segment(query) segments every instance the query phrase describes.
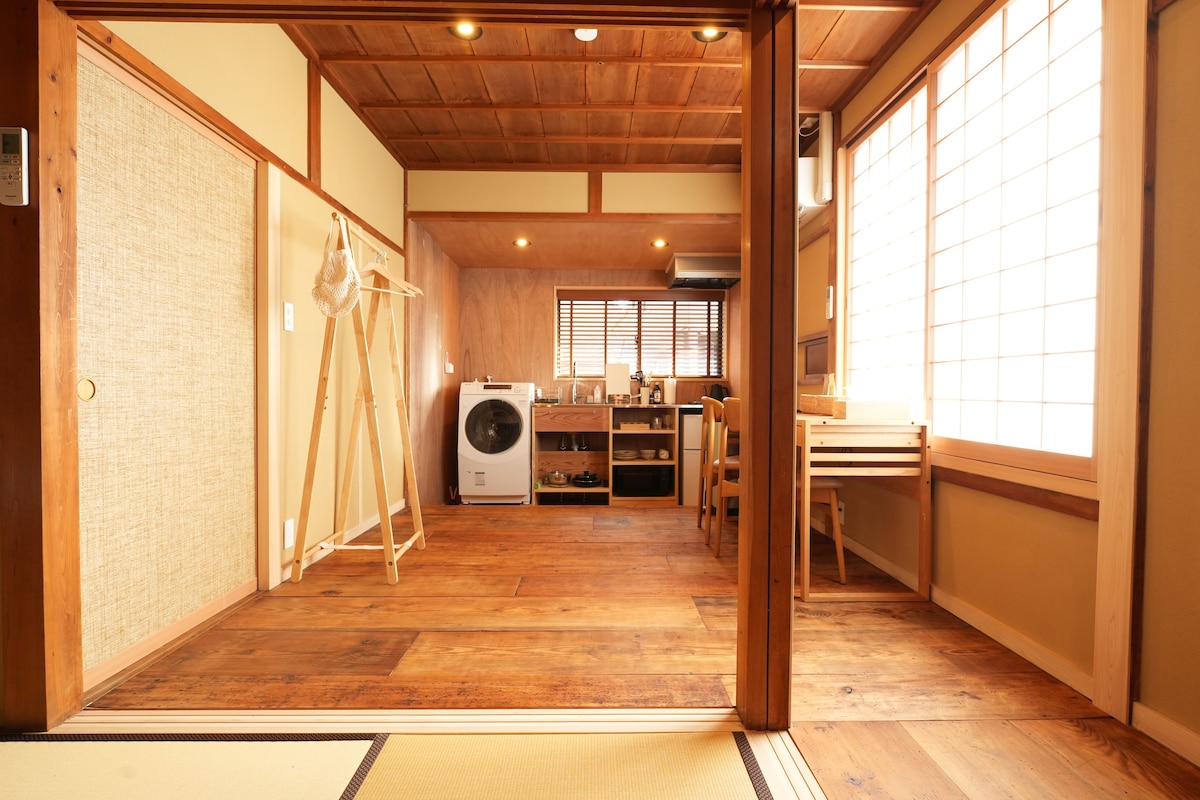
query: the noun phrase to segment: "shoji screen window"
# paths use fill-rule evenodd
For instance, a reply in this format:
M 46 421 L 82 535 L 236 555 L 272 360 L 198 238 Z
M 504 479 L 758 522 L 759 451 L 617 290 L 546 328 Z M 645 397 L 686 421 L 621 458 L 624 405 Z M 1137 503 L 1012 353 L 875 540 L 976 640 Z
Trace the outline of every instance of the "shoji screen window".
M 845 388 L 850 397 L 924 399 L 926 317 L 927 137 L 927 93 L 923 86 L 897 108 L 867 137 L 851 149 L 850 224 L 847 270 L 847 339 Z
M 934 436 L 1086 458 L 1092 456 L 1099 202 L 1100 60 L 1101 0 L 1017 0 L 1006 5 L 934 71 L 931 291 L 932 421 Z

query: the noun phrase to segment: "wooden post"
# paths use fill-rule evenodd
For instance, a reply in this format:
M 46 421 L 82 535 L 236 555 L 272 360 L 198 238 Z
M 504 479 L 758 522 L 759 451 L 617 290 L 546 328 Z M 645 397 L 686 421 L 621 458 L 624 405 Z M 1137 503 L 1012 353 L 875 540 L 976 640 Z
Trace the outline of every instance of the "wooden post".
M 0 415 L 0 615 L 0 660 L 0 729 L 11 731 L 46 731 L 80 709 L 82 702 L 82 640 L 80 585 L 76 325 L 76 130 L 77 52 L 75 24 L 48 0 L 9 0 L 0 34 L 0 65 L 5 87 L 0 92 L 0 120 L 30 130 L 30 205 L 23 207 L 0 206 L 0 342 L 0 382 L 4 396 L 4 413 Z
M 743 118 L 743 189 L 742 374 L 740 384 L 743 398 L 742 485 L 739 507 L 739 588 L 736 704 L 744 726 L 753 729 L 785 730 L 790 720 L 791 652 L 793 607 L 795 454 L 797 199 L 796 178 L 798 149 L 796 8 L 754 9 L 744 36 L 744 95 L 749 99 Z

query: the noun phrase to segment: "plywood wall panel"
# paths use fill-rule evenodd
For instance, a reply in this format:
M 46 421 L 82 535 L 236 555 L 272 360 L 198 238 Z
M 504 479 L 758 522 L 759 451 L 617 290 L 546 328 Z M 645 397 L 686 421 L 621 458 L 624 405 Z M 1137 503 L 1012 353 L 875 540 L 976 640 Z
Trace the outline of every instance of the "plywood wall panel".
M 421 287 L 424 294 L 409 301 L 407 360 L 408 403 L 418 487 L 422 504 L 444 504 L 450 499 L 448 487 L 457 483 L 456 429 L 458 385 L 462 375 L 459 365 L 459 329 L 458 266 L 447 258 L 437 243 L 419 223 L 410 223 L 405 262 L 407 279 Z M 446 362 L 455 364 L 455 373 L 446 374 Z

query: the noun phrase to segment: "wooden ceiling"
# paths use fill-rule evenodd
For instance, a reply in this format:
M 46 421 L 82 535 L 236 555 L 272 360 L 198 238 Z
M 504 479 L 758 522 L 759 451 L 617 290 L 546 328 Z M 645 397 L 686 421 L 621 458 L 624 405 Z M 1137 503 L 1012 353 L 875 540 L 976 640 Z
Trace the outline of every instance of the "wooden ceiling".
M 482 36 L 472 42 L 455 38 L 445 23 L 373 22 L 290 24 L 284 29 L 401 164 L 412 169 L 467 169 L 619 167 L 632 168 L 737 169 L 741 161 L 742 36 L 735 26 L 724 26 L 725 38 L 714 42 L 698 41 L 689 28 L 599 26 L 595 40 L 583 43 L 562 23 L 542 25 L 484 24 Z M 839 109 L 935 0 L 800 0 L 800 113 Z
M 407 169 L 735 171 L 741 169 L 743 25 L 751 9 L 798 5 L 800 122 L 822 110 L 839 111 L 940 0 L 657 0 L 653 3 L 610 0 L 577 3 L 564 0 L 424 0 L 420 3 L 357 0 L 54 0 L 55 4 L 78 18 L 256 22 L 278 24 L 397 160 Z M 665 269 L 673 253 L 740 252 L 740 215 L 615 217 L 601 214 L 413 214 L 461 267 L 604 268 Z M 447 28 L 464 12 L 483 27 L 483 36 L 470 42 L 454 38 Z M 727 34 L 717 42 L 699 42 L 691 32 L 711 24 Z M 597 28 L 597 38 L 585 44 L 574 36 L 575 27 Z M 672 243 L 668 250 L 651 250 L 645 242 L 660 235 Z M 534 240 L 534 246 L 517 252 L 511 242 L 520 235 Z

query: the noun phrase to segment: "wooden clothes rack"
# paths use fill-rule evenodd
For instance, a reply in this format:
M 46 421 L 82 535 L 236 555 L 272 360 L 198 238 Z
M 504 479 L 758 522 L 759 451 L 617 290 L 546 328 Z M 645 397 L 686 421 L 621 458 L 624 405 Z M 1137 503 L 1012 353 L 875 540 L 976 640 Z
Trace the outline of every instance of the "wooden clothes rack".
M 421 293 L 420 289 L 393 275 L 386 268 L 386 255 L 358 233 L 353 234 L 383 260 L 361 271 L 362 288 L 371 294 L 365 321 L 361 296 L 349 313 L 353 321 L 359 368 L 359 377 L 347 448 L 346 468 L 336 509 L 334 531 L 315 545 L 306 548 L 308 526 L 322 424 L 328 397 L 328 382 L 338 318 L 327 317 L 319 372 L 313 421 L 294 551 L 291 581 L 300 582 L 306 560 L 322 549 L 381 549 L 389 585 L 398 583 L 397 561 L 409 548 L 425 549 L 425 541 L 409 425 L 400 370 L 397 332 L 391 296 L 410 297 Z M 407 489 L 407 500 L 412 512 L 414 532 L 411 537 L 399 545 L 395 543 L 379 429 L 378 414 L 368 343 L 373 340 L 381 304 L 385 307 L 391 365 Z M 382 539 L 382 545 L 344 545 L 349 502 L 361 422 L 365 415 L 367 426 Z M 339 226 L 337 249 L 349 246 L 343 232 L 348 230 L 335 211 L 332 216 Z

